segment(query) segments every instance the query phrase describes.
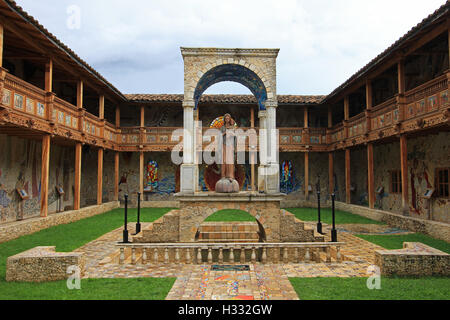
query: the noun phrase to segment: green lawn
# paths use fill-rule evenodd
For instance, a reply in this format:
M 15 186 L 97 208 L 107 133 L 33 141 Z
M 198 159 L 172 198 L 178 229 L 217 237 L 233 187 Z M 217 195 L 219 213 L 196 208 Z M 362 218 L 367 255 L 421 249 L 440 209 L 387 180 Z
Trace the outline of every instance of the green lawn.
M 450 243 L 443 240 L 439 240 L 423 234 L 417 233 L 412 234 L 400 235 L 355 235 L 363 239 L 381 246 L 382 247 L 388 249 L 399 249 L 403 248 L 403 242 L 420 242 L 442 251 L 450 254 Z
M 383 224 L 385 223 L 373 220 L 354 214 L 339 210 L 335 210 L 336 224 Z M 317 208 L 290 208 L 286 210 L 292 213 L 299 219 L 303 221 L 317 221 L 318 217 Z M 321 208 L 321 220 L 323 223 L 332 224 L 332 215 L 331 208 Z
M 121 293 L 117 292 L 123 290 L 124 294 L 135 294 L 133 287 L 139 288 L 145 286 L 145 290 L 137 295 L 143 296 L 164 298 L 173 283 L 173 279 L 150 278 L 138 283 L 136 279 L 113 279 L 109 280 L 95 279 L 83 280 L 81 284 L 93 290 L 74 290 L 79 293 L 69 292 L 61 293 L 61 290 L 73 291 L 66 288 L 64 281 L 38 284 L 13 283 L 5 281 L 6 263 L 6 258 L 37 246 L 56 246 L 56 250 L 62 252 L 69 252 L 123 225 L 124 220 L 123 209 L 115 209 L 109 212 L 84 219 L 68 224 L 60 225 L 53 227 L 0 244 L 0 299 L 32 299 L 38 296 L 42 299 L 69 299 L 73 298 L 86 299 L 121 299 Z M 143 208 L 141 212 L 141 222 L 152 222 L 172 209 L 169 208 Z M 136 222 L 137 209 L 129 209 L 128 216 L 128 222 Z M 129 230 L 131 234 L 135 230 Z M 163 297 L 161 292 L 165 293 Z
M 226 210 L 221 210 L 216 212 L 208 217 L 205 221 L 206 222 L 231 222 L 235 221 L 244 222 L 254 222 L 257 220 L 247 212 L 242 210 L 228 209 L 224 209 Z
M 450 277 L 403 278 L 394 277 L 390 278 L 385 277 L 381 277 L 381 290 L 369 290 L 366 284 L 367 278 L 289 278 L 300 299 L 305 300 L 450 300 Z

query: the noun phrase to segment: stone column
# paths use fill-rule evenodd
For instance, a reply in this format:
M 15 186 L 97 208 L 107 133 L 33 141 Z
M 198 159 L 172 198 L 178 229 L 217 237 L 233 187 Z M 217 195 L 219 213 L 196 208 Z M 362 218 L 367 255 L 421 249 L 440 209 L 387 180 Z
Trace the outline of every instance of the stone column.
M 195 105 L 194 101 L 183 101 L 184 119 L 184 124 L 183 147 L 183 164 L 181 165 L 180 180 L 180 188 L 181 193 L 190 193 L 192 194 L 196 191 L 198 182 L 198 167 L 195 163 L 195 142 L 194 135 L 195 131 L 194 120 L 194 109 Z

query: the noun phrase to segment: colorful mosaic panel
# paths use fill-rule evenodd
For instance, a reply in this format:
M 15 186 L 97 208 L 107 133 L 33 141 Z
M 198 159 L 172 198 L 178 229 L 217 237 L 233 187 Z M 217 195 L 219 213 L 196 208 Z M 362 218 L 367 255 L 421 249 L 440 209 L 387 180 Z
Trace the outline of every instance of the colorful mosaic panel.
M 281 143 L 284 144 L 289 144 L 290 142 L 290 136 L 286 135 L 282 135 L 281 138 Z
M 37 115 L 42 116 L 40 117 L 44 117 L 45 113 L 45 105 L 39 102 L 37 102 Z
M 26 100 L 26 111 L 29 113 L 34 113 L 34 101 L 32 99 L 28 98 Z
M 71 126 L 71 117 L 70 115 L 66 115 L 65 120 L 65 125 L 67 126 Z
M 154 135 L 147 135 L 147 142 L 150 143 L 156 143 L 156 136 Z
M 298 144 L 302 143 L 302 136 L 300 135 L 294 135 L 293 138 L 293 143 L 300 143 Z
M 6 89 L 3 90 L 3 95 L 2 102 L 5 106 L 6 105 L 10 106 L 11 104 L 11 91 L 10 91 Z
M 440 93 L 441 105 L 443 105 L 447 103 L 448 103 L 448 90 L 446 90 Z
M 16 94 L 14 96 L 14 107 L 18 109 L 23 110 L 24 101 L 24 97 L 22 95 Z

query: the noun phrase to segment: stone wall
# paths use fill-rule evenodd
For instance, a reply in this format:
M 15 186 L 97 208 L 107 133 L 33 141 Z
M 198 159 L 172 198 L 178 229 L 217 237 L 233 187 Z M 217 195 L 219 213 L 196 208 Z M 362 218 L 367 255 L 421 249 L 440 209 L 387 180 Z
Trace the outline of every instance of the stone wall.
M 81 278 L 83 276 L 85 268 L 85 260 L 84 253 L 77 253 L 73 252 L 67 253 L 63 253 L 55 252 L 55 246 L 49 247 L 37 247 L 7 258 L 6 270 L 6 281 L 37 282 L 42 282 L 64 280 L 69 277 L 68 268 L 74 266 L 79 268 Z
M 421 243 L 411 243 L 405 242 L 403 249 L 395 250 L 377 250 L 375 253 L 375 264 L 380 267 L 381 275 L 416 276 L 430 276 L 435 275 L 446 276 L 450 276 L 450 255 Z
M 13 222 L 1 225 L 0 226 L 0 243 L 12 240 L 20 237 L 24 235 L 31 234 L 44 229 L 57 225 L 70 223 L 81 219 L 104 213 L 119 207 L 119 201 L 115 201 L 96 206 L 98 205 L 83 208 L 75 211 L 68 211 L 60 213 L 52 214 L 44 218 L 40 217 L 33 218 L 21 221 Z
M 15 221 L 21 218 L 25 219 L 38 216 L 40 215 L 40 209 L 42 146 L 41 141 L 35 140 L 27 140 L 0 134 L 0 224 Z M 61 208 L 70 208 L 73 204 L 74 167 L 75 157 L 73 148 L 59 146 L 51 143 L 50 153 L 49 194 L 48 200 L 49 206 L 49 212 L 56 212 L 59 208 L 59 197 L 56 191 L 56 186 L 62 186 L 65 192 L 62 198 Z M 25 190 L 30 198 L 22 202 L 16 190 L 17 188 Z
M 434 238 L 444 240 L 450 243 L 450 224 L 441 222 L 433 221 L 411 217 L 404 216 L 394 213 L 375 209 L 371 209 L 367 207 L 348 204 L 341 202 L 336 202 L 336 209 L 345 211 L 369 218 L 369 219 L 386 222 L 388 225 L 402 229 L 426 234 Z

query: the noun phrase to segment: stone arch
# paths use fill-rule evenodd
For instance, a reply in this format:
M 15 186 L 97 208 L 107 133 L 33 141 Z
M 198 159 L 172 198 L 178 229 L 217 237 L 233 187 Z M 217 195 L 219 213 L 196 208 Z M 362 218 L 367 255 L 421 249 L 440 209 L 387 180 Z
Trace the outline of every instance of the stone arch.
M 227 202 L 189 203 L 183 203 L 180 209 L 180 242 L 194 242 L 198 228 L 209 216 L 223 209 L 236 209 L 245 211 L 254 217 L 260 227 L 260 232 L 263 232 L 263 237 L 265 241 L 279 241 L 273 238 L 277 232 L 273 229 L 278 229 L 278 223 L 273 224 L 276 221 L 269 221 L 265 218 L 272 216 L 279 217 L 279 209 L 274 208 L 273 212 L 266 212 L 271 210 L 265 210 L 264 203 L 245 202 L 237 203 L 226 201 Z
M 238 64 L 224 64 L 213 67 L 205 73 L 197 83 L 194 93 L 193 100 L 194 98 L 195 105 L 194 109 L 197 109 L 198 103 L 204 91 L 214 84 L 225 81 L 233 81 L 242 84 L 250 90 L 256 98 L 260 110 L 266 110 L 265 103 L 267 99 L 267 92 L 265 84 L 257 73 L 246 67 Z

